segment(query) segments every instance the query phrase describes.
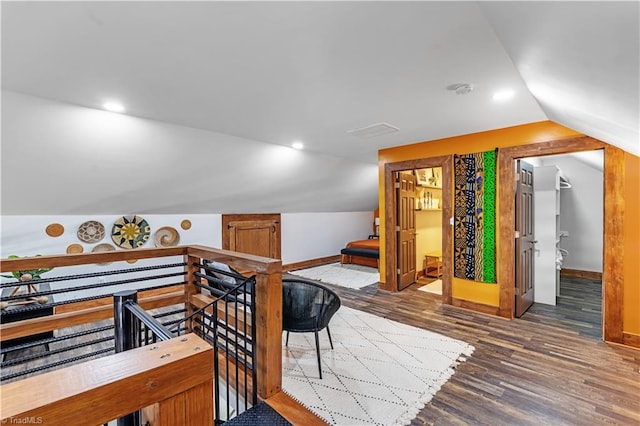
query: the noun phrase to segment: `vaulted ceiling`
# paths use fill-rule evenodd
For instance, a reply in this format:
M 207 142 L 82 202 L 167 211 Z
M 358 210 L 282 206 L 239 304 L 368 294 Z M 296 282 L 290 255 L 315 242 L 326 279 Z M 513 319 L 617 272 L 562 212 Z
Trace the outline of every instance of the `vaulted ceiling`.
M 224 145 L 225 155 L 240 161 L 247 173 L 272 174 L 256 195 L 254 179 L 234 183 L 235 193 L 220 195 L 232 174 L 214 169 L 198 184 L 192 184 L 194 163 L 179 160 L 170 167 L 142 165 L 148 177 L 128 203 L 129 211 L 163 213 L 183 212 L 304 211 L 368 210 L 377 207 L 377 149 L 549 119 L 639 155 L 639 3 L 633 2 L 133 2 L 2 2 L 2 85 L 9 109 L 13 108 L 9 91 L 75 106 L 98 109 L 108 97 L 124 102 L 129 116 L 195 129 L 199 155 L 214 154 Z M 46 212 L 33 203 L 15 207 L 19 194 L 43 184 L 60 187 L 54 168 L 42 167 L 49 174 L 9 187 L 6 180 L 18 172 L 13 160 L 22 153 L 13 131 L 9 141 L 3 130 L 3 214 Z M 58 193 L 45 208 L 51 213 L 108 213 L 118 198 L 117 192 L 77 202 L 71 194 L 89 194 L 87 182 L 66 180 L 68 193 Z M 306 145 L 291 173 L 266 169 L 250 154 L 288 146 L 297 139 Z M 356 137 L 348 131 L 386 122 L 400 130 L 375 137 Z M 106 180 L 119 173 L 121 165 L 104 165 L 75 171 Z M 445 88 L 453 83 L 471 83 L 473 91 L 461 96 Z M 168 138 L 174 149 L 192 150 L 194 141 Z M 502 103 L 492 100 L 494 92 L 512 89 L 514 97 Z M 48 160 L 59 164 L 67 154 L 62 147 L 51 152 Z M 3 111 L 3 128 L 12 113 Z

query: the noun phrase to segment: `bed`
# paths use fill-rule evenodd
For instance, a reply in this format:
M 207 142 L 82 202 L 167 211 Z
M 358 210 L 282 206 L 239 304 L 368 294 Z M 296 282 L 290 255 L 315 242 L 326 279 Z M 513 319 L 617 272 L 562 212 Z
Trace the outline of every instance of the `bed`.
M 348 242 L 345 247 L 341 251 L 341 264 L 355 264 L 377 268 L 379 265 L 379 237 L 371 235 L 367 240 L 357 240 Z

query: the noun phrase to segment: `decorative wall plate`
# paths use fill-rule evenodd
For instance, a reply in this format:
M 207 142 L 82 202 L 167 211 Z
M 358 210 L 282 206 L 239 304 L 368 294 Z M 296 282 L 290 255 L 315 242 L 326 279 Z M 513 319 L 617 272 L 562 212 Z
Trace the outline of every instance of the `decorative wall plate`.
M 84 249 L 82 245 L 76 243 L 69 245 L 66 249 L 66 253 L 69 254 L 76 254 L 83 253 Z
M 105 235 L 105 228 L 100 222 L 96 221 L 86 221 L 79 226 L 77 233 L 78 238 L 82 241 L 88 243 L 94 243 L 99 241 L 103 239 Z
M 115 221 L 111 234 L 113 242 L 118 246 L 125 249 L 134 249 L 142 246 L 148 241 L 150 232 L 150 227 L 146 221 L 140 216 L 135 215 L 133 216 L 124 216 Z
M 114 246 L 108 243 L 102 243 L 97 245 L 91 250 L 93 253 L 100 252 L 104 252 L 115 251 L 116 249 Z
M 154 235 L 155 247 L 165 247 L 174 246 L 178 245 L 180 239 L 180 235 L 176 229 L 172 227 L 166 226 L 167 227 L 162 227 L 157 230 Z
M 192 224 L 190 220 L 186 219 L 181 222 L 181 227 L 183 230 L 187 230 L 191 228 Z
M 91 251 L 94 253 L 100 252 L 104 252 L 115 251 L 116 249 L 114 246 L 108 243 L 103 243 L 96 245 Z M 101 263 L 96 263 L 99 265 L 107 265 L 111 263 L 112 262 L 105 262 Z
M 58 223 L 52 223 L 47 226 L 45 230 L 46 234 L 51 237 L 57 237 L 61 236 L 64 232 L 64 226 Z

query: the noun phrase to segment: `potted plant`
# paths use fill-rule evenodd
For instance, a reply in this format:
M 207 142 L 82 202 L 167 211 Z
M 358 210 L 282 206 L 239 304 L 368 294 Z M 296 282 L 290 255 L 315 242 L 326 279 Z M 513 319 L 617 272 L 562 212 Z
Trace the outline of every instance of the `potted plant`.
M 48 299 L 46 296 L 36 297 L 30 297 L 33 293 L 38 293 L 38 290 L 32 282 L 33 281 L 41 280 L 41 275 L 52 270 L 54 268 L 38 268 L 29 270 L 15 271 L 11 272 L 11 275 L 0 275 L 0 276 L 8 278 L 14 278 L 21 283 L 14 288 L 8 296 L 13 296 L 18 293 L 21 287 L 25 285 L 26 289 L 25 293 L 29 297 L 24 300 L 15 300 L 8 302 L 2 302 L 0 308 L 4 309 L 10 305 L 37 303 L 43 304 L 47 303 Z M 21 257 L 12 254 L 8 259 L 16 259 Z M 37 256 L 42 256 L 38 254 Z

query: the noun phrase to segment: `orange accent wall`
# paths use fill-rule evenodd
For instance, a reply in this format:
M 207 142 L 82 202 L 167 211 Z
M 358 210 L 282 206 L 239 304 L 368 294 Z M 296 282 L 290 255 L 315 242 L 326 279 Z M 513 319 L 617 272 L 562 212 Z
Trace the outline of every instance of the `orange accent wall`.
M 490 284 L 460 279 L 454 277 L 452 283 L 452 297 L 455 299 L 460 299 L 469 300 L 474 302 L 497 307 L 499 306 L 499 288 L 498 284 Z
M 384 164 L 446 155 L 461 154 L 485 151 L 498 148 L 524 145 L 583 136 L 580 133 L 550 121 L 534 123 L 425 142 L 379 150 L 379 206 L 384 207 Z M 640 158 L 625 152 L 625 215 L 624 230 L 625 234 L 624 285 L 624 303 L 623 326 L 624 332 L 640 335 L 640 223 L 640 195 L 637 190 L 640 186 Z M 452 286 L 452 297 L 493 306 L 499 306 L 499 285 L 478 283 L 453 278 Z M 385 253 L 381 250 L 380 269 L 382 281 L 385 276 Z M 385 210 L 380 208 L 381 226 L 385 224 Z M 497 233 L 497 245 L 502 237 Z M 381 229 L 381 239 L 385 234 Z M 384 248 L 384 239 L 380 246 Z
M 624 244 L 625 248 L 624 269 L 624 294 L 623 331 L 631 334 L 640 335 L 640 158 L 625 152 L 625 210 L 624 214 L 625 220 L 624 226 L 625 234 Z

